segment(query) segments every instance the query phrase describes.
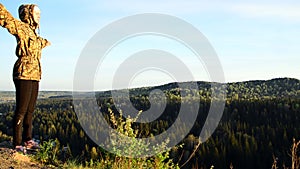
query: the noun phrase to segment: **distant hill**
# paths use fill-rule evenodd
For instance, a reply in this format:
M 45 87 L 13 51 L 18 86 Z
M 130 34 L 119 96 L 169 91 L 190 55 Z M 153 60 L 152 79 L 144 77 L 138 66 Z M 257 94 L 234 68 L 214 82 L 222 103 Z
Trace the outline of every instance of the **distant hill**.
M 251 98 L 254 99 L 271 98 L 286 97 L 293 97 L 300 98 L 300 80 L 293 78 L 276 78 L 269 80 L 258 80 L 246 81 L 240 82 L 226 83 L 226 90 L 227 98 L 234 98 L 247 99 Z M 138 95 L 147 95 L 151 91 L 155 89 L 159 89 L 163 91 L 168 91 L 172 90 L 179 89 L 179 84 L 188 84 L 192 82 L 182 82 L 178 83 L 172 82 L 174 83 L 170 83 L 158 86 L 136 88 L 130 89 L 131 94 Z M 39 99 L 55 98 L 72 99 L 72 91 L 40 91 L 39 95 Z M 15 97 L 15 91 L 0 91 L 0 103 L 5 102 L 9 102 L 14 101 Z M 210 93 L 210 90 L 212 82 L 197 81 L 198 88 L 204 92 Z M 96 92 L 98 96 L 103 97 L 111 97 L 111 91 L 100 91 Z M 86 92 L 86 94 L 83 93 L 82 95 L 87 97 L 92 96 L 91 92 Z
M 258 80 L 241 82 L 233 83 L 228 83 L 227 88 L 227 97 L 233 97 L 236 95 L 246 99 L 251 98 L 257 98 L 255 99 L 264 98 L 278 98 L 291 97 L 295 97 L 300 98 L 300 80 L 292 78 L 275 78 L 277 79 L 265 80 Z
M 277 78 L 269 80 L 258 80 L 239 82 L 230 83 L 226 83 L 226 90 L 227 98 L 253 99 L 274 98 L 291 97 L 296 98 L 300 98 L 300 80 L 292 78 Z M 173 82 L 175 83 L 170 83 L 163 85 L 151 87 L 146 87 L 130 89 L 130 93 L 134 95 L 147 95 L 151 91 L 155 89 L 159 89 L 163 91 L 172 91 L 180 89 L 179 84 L 187 85 L 192 82 L 183 82 L 177 83 Z M 202 94 L 208 93 L 209 95 L 211 92 L 211 86 L 212 82 L 198 81 L 197 82 L 198 87 Z M 107 97 L 111 94 L 107 91 L 105 92 L 98 92 L 98 96 Z

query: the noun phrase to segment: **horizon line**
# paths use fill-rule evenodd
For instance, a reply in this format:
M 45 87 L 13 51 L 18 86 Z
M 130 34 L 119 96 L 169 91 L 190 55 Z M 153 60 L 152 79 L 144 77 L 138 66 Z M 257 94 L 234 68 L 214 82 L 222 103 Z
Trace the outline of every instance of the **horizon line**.
M 221 82 L 215 82 L 202 80 L 198 80 L 196 81 L 192 81 L 174 82 L 168 82 L 161 84 L 156 84 L 145 86 L 138 86 L 129 88 L 111 89 L 105 89 L 89 91 L 88 90 L 84 91 L 77 91 L 66 89 L 44 89 L 38 91 L 40 92 L 103 92 L 117 90 L 121 90 L 134 89 L 150 87 L 157 87 L 174 83 L 180 83 L 197 82 L 214 83 L 220 83 L 222 84 Z M 247 80 L 236 81 L 226 82 L 222 83 L 224 84 L 239 83 L 247 82 L 260 81 L 268 81 L 278 79 L 295 79 L 300 81 L 300 79 L 291 77 L 279 77 L 275 78 L 267 79 Z M 0 89 L 0 92 L 15 92 L 15 90 L 4 90 Z

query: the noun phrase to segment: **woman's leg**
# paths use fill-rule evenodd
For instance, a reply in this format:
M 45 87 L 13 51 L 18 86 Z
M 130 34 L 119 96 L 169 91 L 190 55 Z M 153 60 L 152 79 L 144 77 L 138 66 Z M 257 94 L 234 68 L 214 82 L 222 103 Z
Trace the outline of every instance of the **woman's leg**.
M 32 125 L 33 113 L 35 108 L 38 95 L 39 87 L 39 82 L 37 81 L 32 81 L 31 95 L 27 110 L 27 113 L 25 114 L 23 126 L 24 134 L 24 141 L 28 141 L 32 139 Z
M 31 82 L 26 80 L 14 80 L 14 82 L 16 90 L 16 106 L 15 113 L 13 119 L 13 145 L 16 146 L 21 145 L 22 139 L 22 130 L 24 117 L 27 112 L 29 101 L 30 103 L 31 89 Z

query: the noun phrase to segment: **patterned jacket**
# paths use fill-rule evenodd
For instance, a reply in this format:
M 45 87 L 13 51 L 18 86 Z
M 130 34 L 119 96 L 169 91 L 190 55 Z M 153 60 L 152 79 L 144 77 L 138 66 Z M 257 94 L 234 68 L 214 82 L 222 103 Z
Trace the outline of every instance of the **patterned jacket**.
M 16 19 L 6 10 L 4 6 L 0 2 L 0 25 L 8 30 L 9 33 L 15 36 L 17 41 L 16 54 L 18 58 L 14 65 L 13 74 L 13 79 L 31 80 L 40 81 L 41 77 L 41 64 L 40 62 L 41 58 L 41 54 L 42 48 L 47 47 L 48 41 L 38 36 L 35 30 L 36 30 L 37 25 L 31 24 L 33 23 L 33 19 L 32 15 L 33 11 L 33 5 L 26 5 L 22 11 L 22 16 L 20 13 L 20 18 L 22 21 Z

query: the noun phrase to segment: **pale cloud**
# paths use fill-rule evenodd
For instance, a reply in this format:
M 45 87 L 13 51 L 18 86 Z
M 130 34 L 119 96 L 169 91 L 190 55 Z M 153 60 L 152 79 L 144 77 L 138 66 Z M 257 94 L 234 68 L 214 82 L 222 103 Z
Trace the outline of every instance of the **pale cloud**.
M 91 8 L 95 10 L 104 10 L 109 12 L 113 11 L 119 13 L 136 13 L 153 12 L 157 12 L 168 13 L 178 15 L 190 15 L 197 16 L 197 14 L 209 13 L 211 15 L 221 16 L 225 14 L 233 14 L 239 16 L 250 17 L 255 18 L 280 19 L 290 21 L 300 21 L 300 4 L 295 2 L 287 1 L 247 1 L 249 0 L 239 1 L 228 0 L 226 1 L 214 0 L 210 1 L 198 0 L 190 0 L 186 1 L 180 0 L 165 0 L 161 1 L 155 0 L 150 1 L 136 0 L 128 0 L 124 1 L 112 0 L 110 1 L 100 1 L 92 3 Z
M 188 14 L 199 13 L 207 11 L 218 8 L 220 3 L 211 2 L 202 0 L 192 0 L 188 1 L 178 0 L 167 0 L 161 1 L 155 0 L 151 1 L 133 0 L 120 1 L 116 0 L 112 0 L 110 1 L 100 2 L 96 4 L 93 4 L 93 8 L 101 7 L 102 8 L 106 10 L 122 12 L 137 12 L 141 13 L 146 12 L 163 12 L 181 14 Z
M 295 21 L 299 22 L 300 20 L 300 5 L 296 4 L 287 3 L 277 4 L 279 3 L 275 4 L 269 3 L 271 4 L 255 3 L 251 3 L 253 4 L 247 3 L 241 3 L 232 6 L 231 11 L 247 17 L 260 18 L 279 19 L 289 21 Z

